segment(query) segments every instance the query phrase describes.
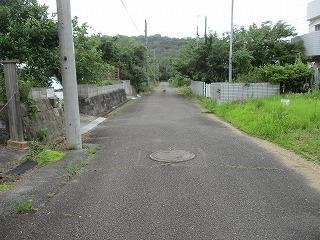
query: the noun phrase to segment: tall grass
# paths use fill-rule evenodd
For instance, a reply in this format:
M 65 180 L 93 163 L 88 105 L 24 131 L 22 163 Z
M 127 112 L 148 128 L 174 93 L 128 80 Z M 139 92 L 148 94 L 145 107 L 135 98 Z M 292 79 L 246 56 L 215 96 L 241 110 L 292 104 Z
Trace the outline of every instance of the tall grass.
M 314 91 L 313 93 L 305 94 L 290 94 L 283 96 L 271 96 L 258 99 L 241 102 L 232 102 L 219 105 L 213 101 L 202 97 L 196 97 L 202 106 L 209 112 L 215 113 L 245 132 L 268 140 L 276 143 L 299 154 L 308 159 L 316 161 L 320 164 L 320 91 Z M 281 103 L 281 98 L 287 98 L 291 100 L 288 106 Z

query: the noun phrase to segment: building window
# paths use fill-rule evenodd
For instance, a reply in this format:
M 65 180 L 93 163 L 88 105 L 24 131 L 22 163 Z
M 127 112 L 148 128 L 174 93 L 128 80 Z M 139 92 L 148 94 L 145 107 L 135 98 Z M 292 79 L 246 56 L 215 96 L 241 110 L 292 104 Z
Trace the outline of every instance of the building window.
M 320 31 L 320 24 L 316 24 L 318 25 L 315 25 L 315 31 Z

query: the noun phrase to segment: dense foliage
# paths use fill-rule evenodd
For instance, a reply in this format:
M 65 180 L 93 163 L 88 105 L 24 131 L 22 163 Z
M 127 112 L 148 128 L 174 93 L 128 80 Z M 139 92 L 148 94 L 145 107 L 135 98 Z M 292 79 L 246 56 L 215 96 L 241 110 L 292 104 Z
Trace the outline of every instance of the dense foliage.
M 30 87 L 45 87 L 50 86 L 53 78 L 61 80 L 60 72 L 58 28 L 57 22 L 49 15 L 47 6 L 38 4 L 37 0 L 2 0 L 0 6 L 0 59 L 16 59 L 21 63 L 19 67 L 19 83 L 23 98 L 27 97 Z M 134 85 L 139 89 L 147 79 L 145 69 L 146 48 L 135 39 L 126 37 L 121 43 L 117 41 L 112 41 L 113 38 L 106 37 L 99 35 L 93 35 L 91 36 L 87 33 L 89 28 L 87 24 L 80 25 L 76 17 L 73 21 L 73 28 L 76 58 L 77 78 L 79 83 L 90 83 L 101 84 L 110 83 L 110 79 L 114 78 L 114 68 L 119 66 L 122 79 L 128 79 L 132 80 Z M 0 68 L 0 101 L 4 101 L 4 89 L 3 72 Z M 151 71 L 150 75 L 154 75 Z
M 17 59 L 21 63 L 23 63 L 23 69 L 21 78 L 32 82 L 34 86 L 48 86 L 50 82 L 50 77 L 58 74 L 58 63 L 57 59 L 58 55 L 58 35 L 56 22 L 49 18 L 46 6 L 39 5 L 36 0 L 2 0 L 0 7 L 0 59 Z
M 254 25 L 247 27 L 241 27 L 235 30 L 234 41 L 233 78 L 237 81 L 267 81 L 280 83 L 286 86 L 286 91 L 300 91 L 303 85 L 307 82 L 310 77 L 311 72 L 305 64 L 301 63 L 306 60 L 303 55 L 303 47 L 302 43 L 291 43 L 291 38 L 296 35 L 295 30 L 296 29 L 281 21 L 274 24 L 266 22 L 260 26 Z M 229 48 L 229 34 L 224 34 L 221 38 L 216 34 L 212 34 L 207 37 L 190 43 L 180 51 L 177 57 L 171 60 L 171 69 L 170 74 L 172 82 L 181 83 L 181 76 L 187 78 L 197 81 L 212 82 L 220 82 L 228 80 Z M 294 63 L 299 56 L 303 59 L 298 63 Z
M 102 59 L 107 62 L 120 69 L 120 78 L 123 79 L 131 80 L 131 83 L 140 91 L 143 85 L 143 84 L 147 79 L 145 68 L 146 56 L 146 50 L 144 46 L 132 38 L 123 36 L 119 37 L 97 36 L 96 37 L 99 43 L 98 49 L 102 52 Z

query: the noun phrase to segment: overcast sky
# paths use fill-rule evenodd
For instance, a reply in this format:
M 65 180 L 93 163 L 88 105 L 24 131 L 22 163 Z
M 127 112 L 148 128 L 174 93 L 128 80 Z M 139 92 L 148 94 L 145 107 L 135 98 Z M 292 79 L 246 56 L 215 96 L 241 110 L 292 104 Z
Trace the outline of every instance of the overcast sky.
M 230 30 L 230 14 L 231 0 L 160 0 L 156 1 L 152 0 L 123 0 L 133 20 L 137 26 L 137 30 L 127 14 L 120 0 L 71 0 L 72 16 L 78 16 L 81 22 L 87 22 L 92 27 L 94 33 L 100 33 L 108 35 L 116 35 L 118 34 L 131 36 L 144 34 L 144 19 L 148 20 L 148 31 L 149 35 L 160 34 L 164 36 L 177 37 L 196 37 L 196 25 L 198 24 L 201 35 L 204 30 L 204 16 L 208 15 L 208 26 L 209 30 L 217 31 L 220 34 Z M 296 27 L 298 33 L 301 34 L 308 32 L 308 23 L 306 20 L 308 0 L 235 0 L 234 21 L 236 25 L 249 25 L 253 23 L 259 23 L 269 20 L 273 21 L 284 20 Z M 40 3 L 48 5 L 50 12 L 56 12 L 56 0 L 38 0 Z

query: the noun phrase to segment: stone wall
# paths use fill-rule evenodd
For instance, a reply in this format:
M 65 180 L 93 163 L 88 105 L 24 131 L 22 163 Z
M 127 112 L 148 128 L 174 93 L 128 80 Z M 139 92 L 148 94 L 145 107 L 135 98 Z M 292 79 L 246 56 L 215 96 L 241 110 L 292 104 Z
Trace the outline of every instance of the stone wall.
M 51 99 L 37 99 L 33 101 L 36 107 L 36 111 L 32 113 L 32 112 L 23 109 L 23 122 L 25 133 L 24 135 L 25 139 L 29 141 L 37 138 L 37 132 L 42 129 L 47 131 L 48 135 L 48 142 L 51 143 L 55 142 L 63 137 L 65 133 L 64 128 L 63 116 L 63 112 L 61 108 L 57 107 L 55 101 Z
M 64 128 L 63 117 L 63 113 L 62 109 L 57 107 L 55 103 L 52 99 L 36 99 L 38 100 L 33 100 L 32 107 L 34 109 L 33 112 L 28 111 L 26 105 L 22 104 L 21 109 L 23 120 L 24 136 L 25 140 L 29 141 L 37 139 L 37 132 L 40 130 L 45 130 L 47 133 L 47 143 L 53 143 L 59 140 L 63 137 L 65 133 Z M 9 133 L 7 112 L 6 109 L 0 114 L 0 144 L 6 144 L 7 140 L 10 138 Z M 2 108 L 0 104 L 0 109 Z
M 114 108 L 125 102 L 127 100 L 126 95 L 126 93 L 124 89 L 119 89 L 112 92 L 91 97 L 87 97 L 89 98 L 79 96 L 79 105 L 80 113 L 84 114 L 89 115 L 97 116 L 103 113 L 109 112 Z

